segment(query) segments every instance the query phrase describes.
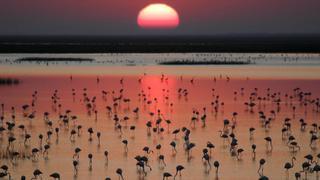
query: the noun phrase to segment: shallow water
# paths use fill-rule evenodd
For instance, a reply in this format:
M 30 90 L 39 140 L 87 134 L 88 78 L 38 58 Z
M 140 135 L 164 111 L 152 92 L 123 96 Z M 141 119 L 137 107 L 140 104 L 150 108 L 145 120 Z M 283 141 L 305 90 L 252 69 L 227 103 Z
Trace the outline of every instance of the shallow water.
M 31 75 L 85 75 L 93 75 L 97 76 L 110 75 L 127 76 L 147 74 L 156 75 L 163 74 L 167 75 L 180 76 L 180 75 L 192 77 L 219 77 L 220 75 L 235 78 L 284 79 L 318 79 L 320 76 L 320 54 L 284 54 L 278 53 L 268 54 L 246 53 L 173 53 L 151 54 L 141 54 L 136 54 L 0 54 L 0 69 L 1 75 L 13 76 L 18 75 L 28 76 Z M 198 65 L 194 66 L 182 65 L 175 65 L 165 66 L 156 64 L 162 61 L 182 60 L 186 59 L 196 61 L 220 60 L 245 61 L 249 60 L 254 64 L 242 65 Z M 14 60 L 25 57 L 52 57 L 57 58 L 61 57 L 82 58 L 90 58 L 96 60 L 90 63 L 86 62 L 26 62 L 18 63 Z
M 21 79 L 22 83 L 16 86 L 0 86 L 0 103 L 5 103 L 5 121 L 11 121 L 11 106 L 16 107 L 16 126 L 24 124 L 32 137 L 29 147 L 24 146 L 21 130 L 16 127 L 14 133 L 17 139 L 14 143 L 15 149 L 22 153 L 30 153 L 32 148 L 38 147 L 38 136 L 41 132 L 44 136 L 48 130 L 43 119 L 43 112 L 50 112 L 49 118 L 53 123 L 53 127 L 60 127 L 59 141 L 53 133 L 48 157 L 47 161 L 40 155 L 37 163 L 29 159 L 19 159 L 14 166 L 9 159 L 1 159 L 1 164 L 8 164 L 14 180 L 24 175 L 30 180 L 34 169 L 39 168 L 43 173 L 43 179 L 50 179 L 49 175 L 54 172 L 59 172 L 62 179 L 103 179 L 107 176 L 117 180 L 116 168 L 123 168 L 124 179 L 142 179 L 142 175 L 137 172 L 135 155 L 146 155 L 141 149 L 146 146 L 150 147 L 154 152 L 148 155 L 152 171 L 147 170 L 147 176 L 143 179 L 162 179 L 162 172 L 169 172 L 174 175 L 176 165 L 181 164 L 186 168 L 182 173 L 181 179 L 215 179 L 216 175 L 214 167 L 206 173 L 207 166 L 202 161 L 202 150 L 209 140 L 216 146 L 212 151 L 211 165 L 217 159 L 220 163 L 218 179 L 258 179 L 259 159 L 265 157 L 264 174 L 271 179 L 286 179 L 286 173 L 283 167 L 286 162 L 291 162 L 291 157 L 295 156 L 297 160 L 294 167 L 289 171 L 289 179 L 294 179 L 294 173 L 302 170 L 301 163 L 305 161 L 303 157 L 307 154 L 312 154 L 316 157 L 319 152 L 319 148 L 313 149 L 309 147 L 311 124 L 319 122 L 319 114 L 311 104 L 305 108 L 295 97 L 292 101 L 285 98 L 284 94 L 293 95 L 293 89 L 299 87 L 305 92 L 312 92 L 310 99 L 318 98 L 320 94 L 320 73 L 318 66 L 296 66 L 292 67 L 278 66 L 266 66 L 252 67 L 248 66 L 190 67 L 143 66 L 126 67 L 96 66 L 90 67 L 77 65 L 66 67 L 61 65 L 24 67 L 17 65 L 2 65 L 0 68 L 5 76 L 14 76 Z M 267 117 L 271 117 L 270 110 L 277 110 L 276 105 L 269 100 L 263 101 L 255 106 L 252 112 L 245 107 L 244 102 L 248 101 L 250 93 L 254 92 L 255 87 L 259 96 L 266 97 L 268 87 L 271 94 L 279 92 L 281 97 L 280 110 L 276 113 L 276 117 L 271 123 L 271 127 L 267 130 L 261 125 L 258 111 L 264 111 Z M 224 119 L 232 119 L 232 112 L 238 112 L 236 127 L 234 131 L 239 143 L 238 148 L 244 149 L 240 160 L 230 155 L 228 142 L 223 141 L 218 131 L 222 129 Z M 130 103 L 121 102 L 116 112 L 121 119 L 126 115 L 130 118 L 127 123 L 120 121 L 123 128 L 123 136 L 115 129 L 113 119 L 108 116 L 106 106 L 112 106 L 112 96 L 119 96 L 119 89 L 123 89 L 123 98 L 130 98 Z M 173 130 L 184 126 L 191 129 L 190 141 L 196 144 L 191 153 L 192 157 L 189 161 L 183 146 L 182 132 L 179 133 L 176 140 L 178 153 L 174 156 L 169 142 L 174 140 Z M 69 141 L 70 131 L 74 126 L 71 121 L 69 128 L 58 122 L 59 113 L 63 113 L 68 109 L 79 118 L 75 123 L 83 126 L 81 136 L 76 138 L 75 142 Z M 294 154 L 289 151 L 286 139 L 282 139 L 281 132 L 283 121 L 287 117 L 292 119 L 292 133 L 302 149 Z M 165 121 L 160 124 L 165 130 L 162 134 L 154 133 L 147 135 L 146 122 L 150 120 L 155 124 L 158 108 L 161 113 L 161 117 L 172 121 L 169 130 Z M 94 114 L 88 115 L 83 98 L 84 88 L 87 88 L 87 94 L 90 99 L 96 96 L 96 108 L 98 116 L 96 121 Z M 22 116 L 22 105 L 31 103 L 33 91 L 38 92 L 34 108 L 30 108 L 28 112 L 35 111 L 35 119 L 31 120 Z M 202 127 L 201 120 L 197 121 L 195 128 L 190 125 L 193 110 L 198 110 L 202 116 L 204 107 L 206 107 L 206 127 Z M 77 178 L 75 178 L 72 163 L 73 150 L 77 147 L 81 147 L 79 171 Z M 160 153 L 165 156 L 166 167 L 160 168 L 157 158 L 158 153 L 155 147 L 158 143 L 162 145 Z M 54 90 L 58 90 L 59 99 L 57 104 L 62 104 L 61 109 L 54 110 L 51 100 Z M 216 113 L 211 104 L 217 94 L 223 104 Z M 273 142 L 273 152 L 268 152 L 264 138 L 271 135 Z M 7 144 L 8 132 L 3 132 L 2 137 L 1 149 L 3 154 Z M 308 124 L 306 132 L 300 131 L 299 118 L 304 118 Z M 93 153 L 93 169 L 89 171 L 87 153 Z M 251 144 L 257 144 L 256 159 L 252 159 Z M 86 130 L 90 127 L 94 128 L 93 141 L 89 141 L 89 135 Z M 249 140 L 249 127 L 255 127 L 254 140 Z M 178 89 L 188 89 L 188 96 L 179 96 Z M 106 166 L 103 153 L 107 149 L 109 153 L 109 162 Z M 143 92 L 152 103 L 148 105 L 139 94 Z M 123 139 L 128 139 L 128 154 L 124 151 Z M 101 145 L 98 146 L 96 133 L 101 132 Z M 137 107 L 141 108 L 138 117 L 131 111 Z M 102 99 L 102 89 L 108 92 L 106 99 Z M 308 173 L 308 179 L 317 179 L 315 174 Z M 135 125 L 136 129 L 133 133 L 129 127 Z M 75 89 L 76 95 L 72 97 L 72 89 Z M 161 82 L 161 73 L 164 73 L 164 80 Z M 292 110 L 293 105 L 297 107 L 296 112 Z M 239 93 L 241 88 L 244 88 L 243 94 Z M 149 112 L 154 112 L 155 116 L 150 116 Z M 226 76 L 232 78 L 228 83 Z M 123 77 L 123 86 L 119 83 Z M 74 75 L 71 82 L 70 74 Z M 97 84 L 97 74 L 100 80 Z M 194 79 L 193 85 L 190 80 Z

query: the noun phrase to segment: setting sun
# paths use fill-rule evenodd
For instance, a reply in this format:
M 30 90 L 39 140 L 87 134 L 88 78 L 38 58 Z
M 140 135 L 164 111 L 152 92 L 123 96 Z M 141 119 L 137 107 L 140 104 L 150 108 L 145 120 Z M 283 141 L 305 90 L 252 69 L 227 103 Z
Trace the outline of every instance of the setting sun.
M 139 13 L 137 20 L 138 25 L 143 28 L 151 28 L 168 29 L 175 28 L 179 26 L 179 16 L 177 12 L 171 7 L 165 4 L 151 4 L 142 9 Z

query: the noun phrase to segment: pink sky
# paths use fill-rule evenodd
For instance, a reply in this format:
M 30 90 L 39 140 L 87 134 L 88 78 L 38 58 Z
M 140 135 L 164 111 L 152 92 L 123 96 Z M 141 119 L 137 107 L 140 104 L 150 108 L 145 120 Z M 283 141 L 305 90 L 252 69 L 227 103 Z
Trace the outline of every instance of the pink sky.
M 151 3 L 166 3 L 176 9 L 180 13 L 181 26 L 177 29 L 167 33 L 200 34 L 241 33 L 313 33 L 320 32 L 320 14 L 318 10 L 320 6 L 320 1 L 316 0 L 307 0 L 303 1 L 297 0 L 230 0 L 226 1 L 216 0 L 199 0 L 195 1 L 187 0 L 138 0 L 134 1 L 122 0 L 113 1 L 109 0 L 56 0 L 52 1 L 36 0 L 21 1 L 21 0 L 0 1 L 0 34 L 91 34 L 98 35 L 121 34 L 138 34 L 149 33 L 137 27 L 136 19 L 139 11 L 144 7 Z

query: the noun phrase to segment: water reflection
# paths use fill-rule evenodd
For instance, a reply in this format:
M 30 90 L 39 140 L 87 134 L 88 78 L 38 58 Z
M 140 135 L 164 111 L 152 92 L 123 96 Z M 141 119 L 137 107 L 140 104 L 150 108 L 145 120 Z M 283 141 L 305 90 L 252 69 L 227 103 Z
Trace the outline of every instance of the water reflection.
M 114 76 L 100 75 L 98 84 L 97 76 L 85 75 L 74 75 L 71 82 L 69 75 L 53 76 L 17 76 L 23 83 L 13 87 L 0 87 L 1 96 L 0 102 L 4 104 L 4 117 L 6 122 L 13 122 L 12 116 L 14 108 L 16 126 L 12 132 L 1 133 L 1 163 L 8 165 L 13 177 L 17 179 L 21 175 L 26 175 L 29 180 L 33 175 L 33 171 L 38 168 L 43 172 L 43 179 L 49 179 L 49 175 L 54 172 L 59 172 L 63 179 L 74 179 L 73 157 L 75 153 L 75 148 L 80 147 L 77 179 L 101 179 L 108 176 L 114 179 L 118 178 L 117 169 L 122 168 L 124 179 L 149 179 L 162 177 L 164 172 L 169 172 L 174 175 L 177 165 L 184 165 L 181 179 L 211 179 L 216 177 L 215 161 L 219 162 L 218 178 L 224 179 L 258 179 L 259 175 L 257 171 L 260 165 L 259 159 L 265 159 L 264 174 L 274 179 L 285 179 L 286 175 L 283 166 L 285 162 L 290 161 L 294 155 L 298 165 L 293 167 L 289 174 L 290 178 L 294 178 L 294 172 L 301 171 L 300 163 L 304 161 L 304 155 L 311 154 L 315 157 L 319 151 L 315 148 L 310 148 L 310 135 L 308 131 L 313 129 L 312 123 L 317 123 L 319 115 L 314 104 L 305 105 L 299 101 L 299 97 L 294 91 L 297 87 L 301 88 L 299 92 L 312 92 L 311 96 L 307 94 L 303 99 L 310 103 L 319 96 L 319 80 L 284 80 L 252 79 L 248 80 L 231 77 L 230 81 L 226 81 L 225 76 L 214 81 L 210 76 L 204 78 L 200 77 L 148 75 L 139 74 L 135 76 Z M 281 132 L 286 118 L 290 118 L 292 134 L 300 147 L 300 151 L 292 152 L 288 145 L 288 139 L 284 139 Z M 230 144 L 233 138 L 223 139 L 223 132 L 233 130 L 231 125 L 235 121 L 237 125 L 232 132 L 236 134 L 238 146 L 236 151 L 243 149 L 237 156 L 230 156 Z M 7 138 L 13 133 L 17 139 L 10 148 L 29 158 L 20 158 L 13 160 L 4 156 L 8 143 Z M 145 177 L 136 167 L 137 161 L 133 158 L 139 155 L 144 155 L 148 157 L 152 172 L 147 168 Z M 50 136 L 50 148 L 47 154 L 32 155 L 32 148 L 39 148 L 39 134 L 43 134 L 43 146 Z M 185 152 L 185 143 L 183 127 L 190 129 L 190 142 L 196 145 Z M 216 147 L 211 150 L 210 164 L 203 158 L 203 149 L 207 147 L 209 141 Z M 76 120 L 69 121 L 69 126 L 65 125 L 60 115 L 77 116 Z M 158 129 L 164 128 L 164 132 L 153 131 L 160 116 L 163 120 Z M 23 124 L 31 138 L 25 143 L 25 132 L 20 128 L 16 127 Z M 300 121 L 302 117 L 307 125 L 306 131 L 300 131 Z M 267 125 L 260 122 L 267 122 L 260 112 L 267 117 L 274 118 Z M 255 106 L 249 107 L 244 104 L 254 98 Z M 159 160 L 159 154 L 164 156 L 165 167 Z M 272 141 L 272 151 L 269 143 L 263 138 L 270 137 Z M 229 119 L 230 126 L 225 130 L 225 119 Z M 255 157 L 254 159 L 251 147 L 256 144 Z M 281 101 L 279 108 L 275 101 L 279 96 Z M 250 138 L 249 130 L 252 126 L 255 130 Z M 150 133 L 147 124 L 150 120 L 152 124 Z M 314 174 L 308 173 L 308 178 L 315 178 Z M 59 139 L 56 133 L 55 128 L 59 128 Z M 181 130 L 176 135 L 172 133 L 177 129 Z M 105 150 L 109 153 L 107 164 Z M 115 124 L 117 114 L 120 123 Z M 160 151 L 155 147 L 161 143 Z M 29 105 L 24 111 L 22 105 Z M 48 124 L 48 120 L 52 121 L 52 127 Z M 202 118 L 205 114 L 205 127 Z M 175 143 L 176 153 L 173 147 L 172 142 Z M 82 126 L 78 134 L 78 125 Z M 91 116 L 86 112 L 91 109 Z M 48 117 L 44 116 L 45 112 L 49 113 Z M 7 129 L 7 125 L 3 122 L 3 126 Z M 114 100 L 121 96 L 121 100 Z M 170 124 L 164 120 L 171 120 Z M 117 127 L 121 124 L 121 131 Z M 71 136 L 73 128 L 75 134 Z M 97 132 L 101 133 L 99 139 Z M 29 116 L 34 112 L 34 117 Z M 49 130 L 53 135 L 48 135 Z M 146 152 L 145 147 L 150 147 Z M 34 107 L 30 106 L 34 101 Z M 111 107 L 110 113 L 107 107 Z M 89 158 L 90 153 L 93 157 Z M 91 127 L 93 132 L 89 131 Z

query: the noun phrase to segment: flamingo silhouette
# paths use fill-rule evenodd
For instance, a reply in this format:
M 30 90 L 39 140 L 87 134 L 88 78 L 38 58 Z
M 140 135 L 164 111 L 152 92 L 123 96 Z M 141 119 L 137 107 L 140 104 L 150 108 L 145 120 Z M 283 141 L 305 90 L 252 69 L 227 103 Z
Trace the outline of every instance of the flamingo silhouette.
M 255 134 L 253 134 L 255 130 L 255 128 L 251 127 L 250 129 L 249 127 L 250 140 L 253 139 L 253 135 Z
M 209 169 L 211 169 L 210 158 L 210 156 L 206 153 L 205 153 L 202 158 L 202 159 L 206 161 L 209 166 Z
M 165 167 L 166 165 L 166 164 L 164 160 L 164 155 L 159 155 L 158 160 L 159 158 L 159 162 L 163 164 Z
M 124 144 L 125 151 L 127 154 L 128 150 L 128 140 L 124 139 L 126 140 L 122 140 L 123 145 Z
M 269 180 L 269 178 L 265 176 L 260 176 L 259 180 Z
M 195 144 L 194 143 L 191 143 L 187 144 L 186 151 L 187 149 L 187 155 L 188 161 L 191 157 L 190 154 L 191 156 L 191 151 L 195 146 Z
M 106 151 L 104 151 L 105 161 L 105 165 L 108 165 L 108 159 L 109 153 L 106 149 Z
M 99 132 L 97 132 L 98 144 L 99 147 L 100 145 L 100 141 L 101 133 Z
M 118 168 L 116 171 L 117 175 L 118 173 L 119 179 L 124 180 L 123 176 L 123 172 L 121 168 Z
M 172 145 L 172 152 L 177 153 L 176 146 L 176 144 L 173 140 L 170 144 L 171 147 Z
M 144 175 L 147 175 L 147 172 L 145 170 L 145 165 L 144 161 L 138 161 L 136 164 L 136 166 L 141 168 L 143 171 Z
M 301 179 L 301 175 L 300 172 L 296 172 L 295 175 L 296 180 L 300 180 Z
M 74 174 L 76 177 L 78 173 L 78 165 L 79 165 L 78 161 L 74 160 L 73 160 Z
M 216 167 L 216 175 L 218 178 L 218 173 L 220 164 L 219 161 L 215 161 L 214 164 L 215 169 Z
M 240 147 L 237 151 L 237 159 L 240 160 L 241 158 L 241 154 L 244 150 L 241 148 Z
M 89 170 L 92 170 L 92 160 L 93 156 L 90 152 L 88 155 L 89 163 Z
M 176 129 L 171 133 L 174 134 L 176 140 L 177 136 L 177 135 L 180 131 L 180 129 Z
M 163 175 L 163 180 L 165 180 L 166 178 L 166 180 L 170 177 L 172 177 L 172 175 L 168 172 L 164 172 Z
M 273 148 L 272 143 L 272 139 L 270 136 L 264 138 L 266 141 L 268 146 L 270 146 L 270 150 L 271 152 Z
M 53 173 L 49 176 L 51 177 L 55 180 L 60 180 L 60 174 L 56 172 Z
M 42 175 L 43 174 L 39 169 L 35 169 L 37 170 L 34 170 L 33 174 L 34 176 L 35 177 L 31 178 L 31 180 L 36 179 Z
M 254 144 L 252 144 L 251 149 L 252 147 L 253 160 L 255 160 L 256 156 L 256 145 Z
M 209 148 L 209 153 L 211 157 L 211 154 L 212 150 L 210 150 L 215 148 L 216 147 L 212 144 L 214 143 L 211 143 L 209 140 L 207 143 L 207 148 Z
M 265 159 L 261 158 L 263 159 L 260 159 L 259 163 L 259 167 L 258 172 L 260 176 L 263 176 L 263 167 L 266 162 Z M 261 174 L 260 172 L 261 169 Z
M 176 172 L 174 176 L 174 180 L 178 174 L 179 173 L 180 178 L 182 176 L 181 171 L 185 169 L 182 165 L 177 165 L 176 168 Z
M 74 152 L 73 159 L 78 161 L 79 159 L 79 154 L 82 150 L 78 147 L 76 148 L 75 148 Z
M 0 168 L 5 172 L 0 172 L 0 178 L 7 177 L 8 175 L 9 180 L 11 179 L 11 175 L 10 175 L 8 166 L 6 165 L 2 165 Z
M 43 156 L 46 158 L 48 158 L 49 154 L 50 145 L 48 144 L 47 143 L 44 147 L 45 150 L 43 152 Z
M 93 128 L 89 127 L 91 128 L 88 128 L 89 137 L 89 141 L 92 141 L 92 134 L 94 133 Z
M 288 173 L 289 169 L 293 168 L 294 166 L 294 160 L 296 160 L 295 156 L 294 158 L 293 156 L 292 159 L 291 163 L 287 162 L 285 163 L 284 168 L 286 169 L 287 177 L 289 174 Z

